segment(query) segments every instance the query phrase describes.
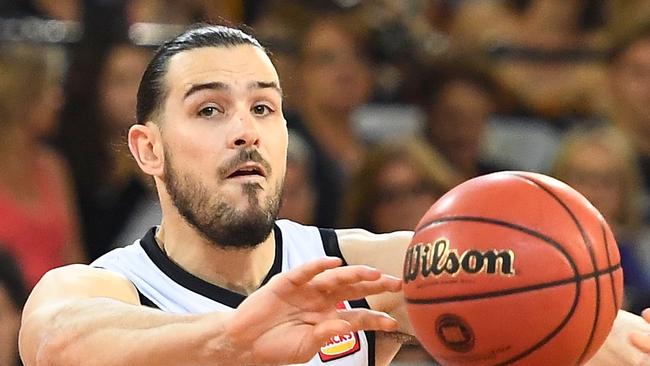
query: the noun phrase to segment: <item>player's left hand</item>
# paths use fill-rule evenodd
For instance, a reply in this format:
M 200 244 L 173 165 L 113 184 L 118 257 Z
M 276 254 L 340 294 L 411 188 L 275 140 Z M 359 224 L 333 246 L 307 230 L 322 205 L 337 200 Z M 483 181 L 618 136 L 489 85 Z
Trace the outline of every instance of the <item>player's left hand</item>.
M 604 344 L 596 354 L 593 359 L 588 362 L 588 366 L 621 366 L 625 365 L 634 366 L 650 366 L 650 309 L 646 309 L 643 313 L 643 317 L 621 310 L 615 320 L 613 327 Z
M 630 341 L 640 352 L 644 353 L 639 362 L 639 365 L 645 366 L 650 365 L 650 308 L 646 308 L 642 313 L 642 317 L 645 321 L 645 324 L 641 324 L 638 326 L 642 329 L 637 329 L 636 330 L 634 326 L 632 331 L 629 336 Z

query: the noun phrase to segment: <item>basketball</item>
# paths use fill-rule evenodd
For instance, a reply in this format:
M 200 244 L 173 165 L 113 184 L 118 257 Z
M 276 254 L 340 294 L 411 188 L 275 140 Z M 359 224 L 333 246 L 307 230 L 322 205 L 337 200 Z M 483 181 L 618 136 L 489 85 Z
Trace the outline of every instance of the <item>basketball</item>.
M 623 275 L 617 246 L 612 232 L 600 213 L 578 192 L 556 179 L 540 174 L 513 171 L 489 174 L 463 182 L 440 198 L 420 220 L 406 254 L 404 263 L 403 288 L 409 318 L 418 339 L 426 350 L 442 365 L 580 365 L 589 360 L 605 340 L 621 305 L 623 290 Z

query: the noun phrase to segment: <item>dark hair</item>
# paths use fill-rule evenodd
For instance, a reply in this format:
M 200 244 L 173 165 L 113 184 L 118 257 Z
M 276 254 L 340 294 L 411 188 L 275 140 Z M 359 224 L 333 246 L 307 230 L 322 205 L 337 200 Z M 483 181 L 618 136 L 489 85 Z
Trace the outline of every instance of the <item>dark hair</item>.
M 164 79 L 171 57 L 181 52 L 197 48 L 210 47 L 232 47 L 240 45 L 251 45 L 266 51 L 254 37 L 239 29 L 221 25 L 197 24 L 174 38 L 164 43 L 155 53 L 144 73 L 139 86 L 137 97 L 137 108 L 136 113 L 137 123 L 141 124 L 150 119 L 153 113 L 162 106 L 166 93 L 164 83 Z
M 18 264 L 14 258 L 10 253 L 0 248 L 0 287 L 4 287 L 8 293 L 10 299 L 15 308 L 20 311 L 23 307 L 27 298 L 27 290 L 22 273 Z

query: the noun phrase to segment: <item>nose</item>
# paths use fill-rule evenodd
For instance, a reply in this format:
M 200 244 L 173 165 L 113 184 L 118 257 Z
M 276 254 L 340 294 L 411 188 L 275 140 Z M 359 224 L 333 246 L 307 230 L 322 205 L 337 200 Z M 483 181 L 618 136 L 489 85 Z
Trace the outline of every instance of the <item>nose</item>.
M 239 148 L 259 145 L 259 133 L 256 122 L 252 116 L 242 113 L 235 116 L 233 121 L 229 143 L 229 148 Z

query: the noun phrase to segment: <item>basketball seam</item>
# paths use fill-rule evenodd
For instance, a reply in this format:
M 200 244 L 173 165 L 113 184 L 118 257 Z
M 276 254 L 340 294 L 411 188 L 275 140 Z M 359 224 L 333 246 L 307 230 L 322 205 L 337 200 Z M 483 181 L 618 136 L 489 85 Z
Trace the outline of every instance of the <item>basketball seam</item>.
M 428 298 L 422 299 L 404 298 L 410 304 L 438 304 L 452 302 L 458 302 L 476 300 L 487 298 L 507 296 L 521 293 L 560 286 L 573 283 L 578 283 L 599 277 L 603 275 L 609 275 L 621 269 L 621 265 L 619 264 L 610 267 L 604 270 L 594 272 L 587 274 L 559 280 L 521 287 L 504 290 L 486 292 L 477 294 L 452 296 L 436 298 Z
M 502 220 L 478 216 L 446 216 L 429 221 L 417 229 L 416 233 L 431 226 L 447 222 L 462 221 L 478 222 L 497 225 L 498 226 L 502 226 L 519 231 L 537 238 L 549 244 L 562 253 L 569 263 L 575 275 L 577 276 L 579 271 L 578 271 L 577 266 L 568 253 L 560 243 L 554 239 L 541 233 L 527 227 Z
M 564 255 L 567 261 L 573 269 L 574 277 L 579 275 L 576 265 L 560 243 L 553 239 L 541 233 L 526 227 L 508 222 L 490 218 L 483 217 L 463 216 L 451 216 L 432 220 L 425 224 L 420 226 L 419 231 L 432 225 L 446 222 L 463 221 L 478 222 L 491 224 L 499 226 L 503 226 L 511 229 L 520 231 L 537 238 L 553 246 Z M 575 282 L 576 290 L 573 302 L 566 316 L 555 329 L 530 348 L 506 361 L 494 366 L 499 366 L 506 365 L 524 358 L 537 350 L 546 344 L 562 330 L 572 317 L 576 309 L 579 296 L 581 289 L 580 282 Z
M 598 271 L 593 245 L 590 239 L 587 235 L 583 227 L 573 212 L 564 201 L 545 185 L 538 181 L 530 177 L 523 175 L 512 173 L 511 174 L 531 182 L 555 199 L 569 215 L 578 229 L 590 256 L 591 261 L 594 273 Z M 586 345 L 578 360 L 577 365 L 581 364 L 587 352 L 591 348 L 601 309 L 600 298 L 601 289 L 599 280 L 595 279 L 596 299 L 596 307 L 591 331 Z
M 606 228 L 602 221 L 600 224 L 603 236 L 603 240 L 605 244 L 607 258 L 608 266 L 611 266 L 611 259 L 609 249 L 609 242 L 607 238 Z M 614 307 L 615 317 L 619 307 L 618 298 L 614 284 L 614 280 L 613 273 L 609 274 L 615 309 Z

